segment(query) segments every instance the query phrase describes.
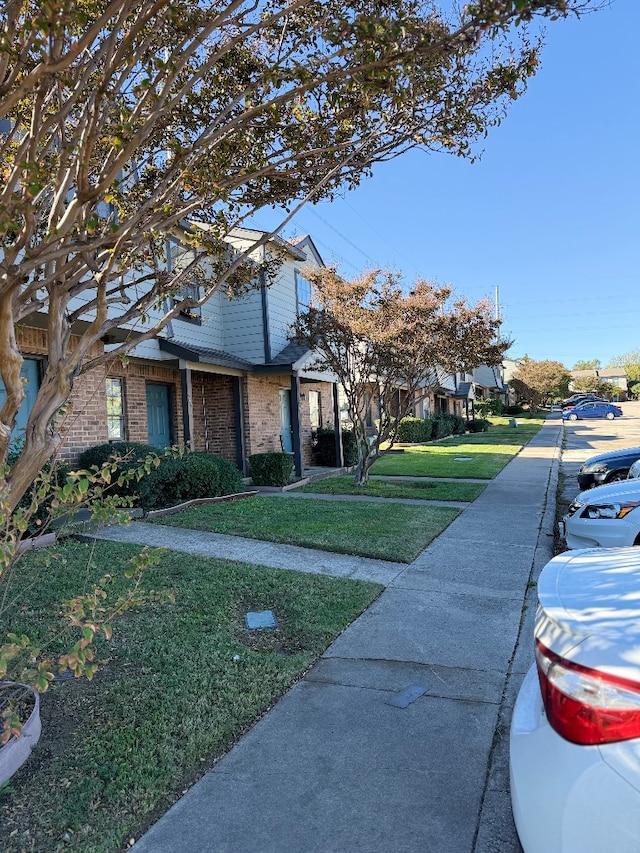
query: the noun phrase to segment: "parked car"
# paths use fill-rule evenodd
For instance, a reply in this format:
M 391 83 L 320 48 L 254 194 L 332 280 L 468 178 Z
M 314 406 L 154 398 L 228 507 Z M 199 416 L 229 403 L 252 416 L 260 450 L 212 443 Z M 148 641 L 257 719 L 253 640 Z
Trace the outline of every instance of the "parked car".
M 622 410 L 619 406 L 603 401 L 586 401 L 578 404 L 575 407 L 563 410 L 562 417 L 563 420 L 575 420 L 589 418 L 606 418 L 611 420 L 622 415 Z
M 640 456 L 640 447 L 631 447 L 596 455 L 586 460 L 581 466 L 577 474 L 577 478 L 580 489 L 584 490 L 607 483 L 626 478 L 631 466 Z
M 559 524 L 559 532 L 565 538 L 568 548 L 573 549 L 600 547 L 640 546 L 640 479 L 635 478 L 599 486 L 579 493 L 570 505 L 567 513 Z
M 544 568 L 536 585 L 539 605 L 535 625 L 535 663 L 523 681 L 513 713 L 510 734 L 510 767 L 512 810 L 524 853 L 638 853 L 640 849 L 640 548 L 571 551 L 553 558 Z
M 576 393 L 562 400 L 560 405 L 563 409 L 569 407 L 574 406 L 581 402 L 589 400 L 594 400 L 599 399 L 595 394 L 591 393 L 583 392 L 585 393 Z

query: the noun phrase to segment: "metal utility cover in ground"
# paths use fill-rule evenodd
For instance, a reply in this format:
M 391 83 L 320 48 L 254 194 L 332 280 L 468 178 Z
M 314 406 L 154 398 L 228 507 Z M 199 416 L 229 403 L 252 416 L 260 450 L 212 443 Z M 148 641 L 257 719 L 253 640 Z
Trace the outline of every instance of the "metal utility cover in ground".
M 247 612 L 245 615 L 245 622 L 248 629 L 252 629 L 277 628 L 277 621 L 274 613 L 270 609 L 258 612 Z
M 405 708 L 426 693 L 426 688 L 416 684 L 406 686 L 403 690 L 396 694 L 389 700 L 387 704 L 400 708 Z

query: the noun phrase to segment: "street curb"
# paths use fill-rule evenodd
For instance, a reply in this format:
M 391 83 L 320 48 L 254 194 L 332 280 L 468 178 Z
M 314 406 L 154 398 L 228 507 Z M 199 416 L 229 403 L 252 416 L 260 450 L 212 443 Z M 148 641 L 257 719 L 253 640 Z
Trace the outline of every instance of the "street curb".
M 516 659 L 523 651 L 530 638 L 524 636 L 529 614 L 534 613 L 537 605 L 536 583 L 540 573 L 553 554 L 556 502 L 564 430 L 559 429 L 552 458 L 545 496 L 545 501 L 529 577 L 523 596 L 523 605 L 518 634 L 505 680 L 490 753 L 488 770 L 482 797 L 482 803 L 472 853 L 522 853 L 512 814 L 508 774 L 509 758 L 509 733 L 511 717 L 523 673 L 513 669 Z M 530 657 L 533 664 L 533 650 L 531 646 Z

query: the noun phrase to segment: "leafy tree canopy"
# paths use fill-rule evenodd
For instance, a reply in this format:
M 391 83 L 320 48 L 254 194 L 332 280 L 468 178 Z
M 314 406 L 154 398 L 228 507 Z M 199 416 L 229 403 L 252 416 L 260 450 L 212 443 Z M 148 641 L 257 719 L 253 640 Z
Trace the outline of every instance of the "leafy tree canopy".
M 587 9 L 589 0 L 476 0 L 465 5 L 413 0 L 171 0 L 7 0 L 0 10 L 0 377 L 8 393 L 0 411 L 0 462 L 5 461 L 16 413 L 25 394 L 20 376 L 22 356 L 14 329 L 39 312 L 46 322 L 49 348 L 46 371 L 26 429 L 24 450 L 4 484 L 13 506 L 61 441 L 55 423 L 78 375 L 130 350 L 137 342 L 154 336 L 175 314 L 195 301 L 180 299 L 184 284 L 198 281 L 201 304 L 221 285 L 233 292 L 252 276 L 240 257 L 230 259 L 223 242 L 232 229 L 264 205 L 295 206 L 357 184 L 373 165 L 416 146 L 473 157 L 472 146 L 500 121 L 509 102 L 521 94 L 538 64 L 538 46 L 526 37 L 526 24 L 536 16 L 554 18 Z M 165 257 L 168 238 L 177 232 L 193 251 L 191 262 L 172 267 Z M 202 253 L 221 260 L 208 278 L 199 274 Z M 197 219 L 206 228 L 184 226 Z M 118 345 L 105 353 L 102 342 Z
M 595 370 L 601 368 L 601 363 L 599 359 L 593 359 L 591 360 L 579 361 L 573 366 L 572 370 Z
M 553 398 L 566 396 L 571 378 L 570 373 L 564 365 L 559 362 L 550 360 L 536 361 L 529 358 L 520 360 L 518 369 L 514 373 L 510 383 L 518 395 L 519 399 L 527 401 L 535 409 L 544 404 Z
M 333 268 L 305 269 L 306 278 L 313 284 L 312 307 L 298 318 L 293 337 L 318 353 L 317 368 L 330 371 L 337 376 L 344 390 L 359 449 L 356 483 L 366 483 L 369 468 L 386 442 L 393 444 L 401 419 L 412 412 L 417 402 L 439 385 L 441 373 L 471 370 L 481 364 L 498 365 L 511 342 L 498 338 L 500 322 L 493 317 L 492 306 L 487 300 L 470 306 L 465 299 L 451 300 L 451 289 L 419 281 L 410 289 L 403 288 L 400 276 L 388 271 L 370 271 L 352 280 L 343 279 Z M 377 401 L 379 416 L 376 433 L 372 441 L 367 441 L 366 425 L 371 399 Z
M 628 380 L 636 381 L 640 380 L 640 350 L 637 349 L 616 357 L 609 363 L 608 367 L 620 367 L 624 368 Z

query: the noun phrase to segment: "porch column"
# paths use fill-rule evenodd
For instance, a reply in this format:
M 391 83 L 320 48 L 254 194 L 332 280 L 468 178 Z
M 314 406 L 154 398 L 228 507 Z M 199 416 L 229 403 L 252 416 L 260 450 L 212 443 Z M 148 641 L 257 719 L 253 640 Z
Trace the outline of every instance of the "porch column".
M 185 447 L 189 447 L 192 451 L 195 450 L 194 440 L 193 419 L 192 380 L 191 369 L 184 360 L 180 359 L 179 365 L 181 380 L 181 391 L 183 422 L 183 439 Z
M 291 408 L 292 436 L 294 460 L 294 465 L 296 476 L 302 477 L 304 469 L 303 468 L 300 416 L 300 381 L 297 373 L 293 373 L 291 377 Z
M 246 444 L 244 426 L 242 392 L 242 384 L 241 377 L 233 375 L 232 380 L 234 411 L 234 421 L 236 441 L 236 465 L 241 472 L 246 476 Z
M 344 461 L 340 415 L 339 406 L 339 392 L 338 383 L 333 383 L 332 389 L 333 397 L 334 421 L 336 463 L 337 467 L 344 467 Z

